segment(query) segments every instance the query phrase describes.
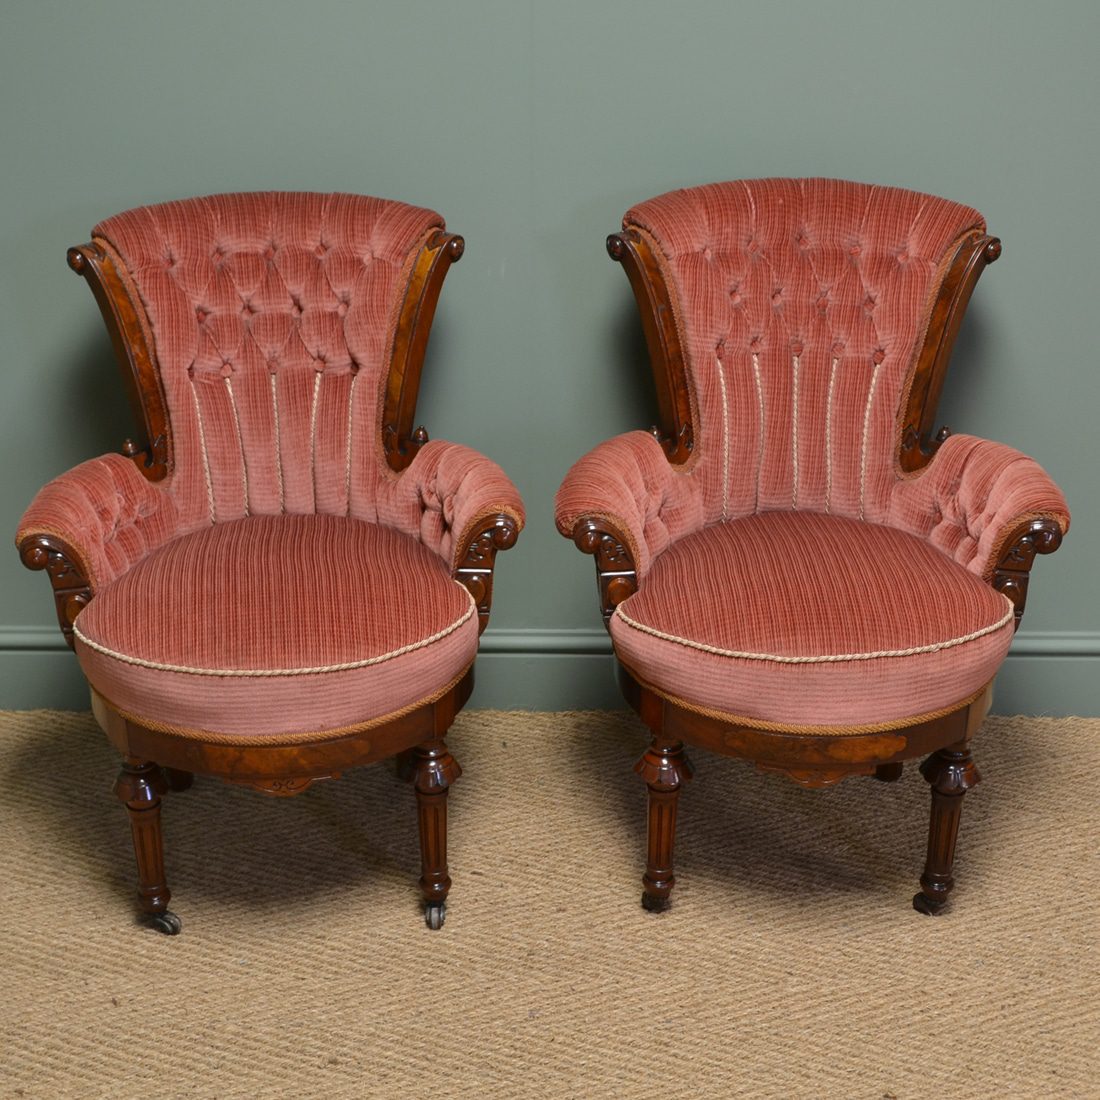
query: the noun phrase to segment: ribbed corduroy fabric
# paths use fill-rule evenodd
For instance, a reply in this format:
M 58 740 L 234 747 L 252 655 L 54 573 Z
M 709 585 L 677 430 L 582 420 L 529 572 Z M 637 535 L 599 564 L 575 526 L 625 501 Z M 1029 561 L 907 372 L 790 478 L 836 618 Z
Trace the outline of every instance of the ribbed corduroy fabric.
M 617 656 L 646 682 L 663 691 L 709 709 L 770 722 L 841 727 L 892 721 L 958 703 L 991 680 L 1003 659 L 1013 634 L 1012 607 L 1006 598 L 925 541 L 884 526 L 813 513 L 771 512 L 712 526 L 681 539 L 656 560 L 640 590 L 620 606 L 610 623 Z
M 968 231 L 985 230 L 981 214 L 966 206 L 905 190 L 833 180 L 764 179 L 709 185 L 665 194 L 631 208 L 622 224 L 649 234 L 670 274 L 698 406 L 696 463 L 709 523 L 765 510 L 802 509 L 882 521 L 893 483 L 899 400 L 926 324 L 932 296 L 957 241 Z
M 373 521 L 381 473 L 379 385 L 384 381 L 400 298 L 411 262 L 428 234 L 445 226 L 438 213 L 396 202 L 354 195 L 268 192 L 219 195 L 138 208 L 102 221 L 92 232 L 114 252 L 147 311 L 172 423 L 176 473 L 171 486 L 184 529 L 252 514 L 329 512 Z
M 451 683 L 475 659 L 478 631 L 477 615 L 468 592 L 450 577 L 445 563 L 427 548 L 386 527 L 327 515 L 254 517 L 207 526 L 167 543 L 99 592 L 77 620 L 76 652 L 89 681 L 114 705 L 140 718 L 195 729 L 261 736 L 341 728 L 397 711 Z
M 47 484 L 38 493 L 22 517 L 16 537 L 17 546 L 28 535 L 44 534 L 62 538 L 81 558 L 78 563 L 95 589 L 108 583 L 174 535 L 179 521 L 174 498 L 146 479 L 131 460 L 118 454 L 109 454 L 80 464 Z
M 959 704 L 992 679 L 1008 647 L 1013 629 L 1006 599 L 986 586 L 1010 535 L 1028 520 L 1047 517 L 1068 528 L 1068 509 L 1061 493 L 1038 463 L 1003 445 L 965 436 L 949 437 L 925 469 L 907 476 L 896 465 L 901 409 L 937 293 L 961 240 L 986 228 L 977 210 L 902 189 L 820 179 L 764 179 L 713 184 L 658 196 L 627 211 L 622 226 L 649 241 L 670 293 L 691 389 L 695 446 L 688 463 L 671 467 L 656 441 L 637 431 L 600 444 L 571 468 L 556 497 L 556 525 L 567 538 L 583 516 L 606 517 L 630 542 L 641 588 L 611 620 L 617 656 L 645 682 L 686 704 L 775 725 L 843 727 L 889 723 Z

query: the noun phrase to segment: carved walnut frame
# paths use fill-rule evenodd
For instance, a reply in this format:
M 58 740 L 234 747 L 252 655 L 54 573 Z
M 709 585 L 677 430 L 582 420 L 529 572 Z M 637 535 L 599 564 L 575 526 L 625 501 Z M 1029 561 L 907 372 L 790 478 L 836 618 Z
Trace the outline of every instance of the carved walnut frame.
M 648 910 L 665 909 L 674 882 L 672 854 L 679 789 L 692 777 L 683 742 L 753 761 L 759 770 L 783 773 L 804 787 L 828 787 L 851 775 L 872 775 L 887 782 L 900 778 L 904 761 L 928 755 L 921 769 L 932 788 L 932 811 L 926 867 L 913 905 L 924 914 L 940 913 L 953 885 L 951 874 L 962 796 L 980 780 L 968 746 L 991 706 L 992 683 L 945 714 L 895 729 L 871 733 L 807 734 L 749 727 L 698 712 L 650 688 L 619 662 L 619 682 L 626 698 L 652 732 L 652 743 L 636 767 L 649 787 L 648 853 L 642 901 Z M 656 387 L 659 421 L 652 431 L 673 466 L 688 462 L 694 450 L 696 409 L 688 375 L 680 309 L 657 244 L 642 230 L 631 228 L 607 237 L 607 253 L 624 267 L 638 305 Z M 934 430 L 936 412 L 952 350 L 969 300 L 983 269 L 1001 255 L 1001 241 L 975 230 L 962 236 L 945 263 L 898 422 L 898 468 L 908 474 L 928 465 L 949 429 Z M 604 516 L 578 519 L 572 534 L 579 549 L 594 556 L 601 611 L 607 626 L 616 606 L 638 589 L 638 577 L 629 537 Z M 1029 572 L 1036 555 L 1055 552 L 1063 535 L 1055 521 L 1039 518 L 1021 523 L 1006 539 L 989 582 L 1013 602 L 1017 629 L 1025 608 Z
M 115 791 L 129 809 L 140 882 L 139 897 L 143 910 L 159 930 L 172 934 L 180 930 L 180 920 L 166 908 L 171 894 L 165 882 L 160 824 L 160 796 L 168 789 L 186 789 L 197 771 L 276 796 L 294 796 L 320 780 L 338 778 L 343 770 L 399 754 L 400 772 L 415 784 L 421 840 L 422 890 L 429 927 L 441 927 L 449 884 L 446 861 L 446 794 L 461 771 L 442 739 L 473 690 L 473 667 L 442 695 L 396 718 L 347 730 L 327 738 L 292 744 L 232 744 L 204 739 L 203 731 L 165 732 L 137 722 L 92 690 L 93 711 L 108 737 L 126 758 Z M 140 435 L 123 443 L 122 451 L 151 482 L 163 481 L 173 470 L 172 430 L 149 322 L 137 288 L 106 240 L 96 239 L 68 250 L 68 265 L 87 280 L 104 317 Z M 412 429 L 425 353 L 442 284 L 451 265 L 464 254 L 463 237 L 434 230 L 422 245 L 412 265 L 397 319 L 384 395 L 380 440 L 387 464 L 395 472 L 406 468 L 429 437 L 424 427 Z M 27 537 L 18 549 L 27 568 L 46 571 L 51 582 L 60 629 L 72 648 L 74 619 L 95 595 L 89 570 L 74 547 L 53 534 Z M 519 530 L 513 517 L 496 513 L 464 534 L 451 575 L 471 593 L 478 610 L 479 632 L 488 624 L 496 552 L 514 546 Z

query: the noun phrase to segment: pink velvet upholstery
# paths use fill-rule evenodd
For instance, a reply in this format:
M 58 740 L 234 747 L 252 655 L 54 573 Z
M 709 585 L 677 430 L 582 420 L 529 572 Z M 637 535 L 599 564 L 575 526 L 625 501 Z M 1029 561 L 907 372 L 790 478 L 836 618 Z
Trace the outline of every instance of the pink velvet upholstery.
M 617 656 L 639 678 L 665 694 L 686 699 L 692 705 L 749 720 L 782 725 L 849 727 L 886 724 L 956 704 L 992 680 L 1013 636 L 1013 609 L 1009 600 L 922 539 L 891 528 L 818 513 L 766 512 L 710 526 L 677 542 L 656 560 L 640 590 L 620 605 L 610 623 Z
M 1005 599 L 984 587 L 1010 534 L 1026 521 L 1049 517 L 1065 531 L 1070 520 L 1063 495 L 1037 463 L 1005 446 L 965 436 L 950 437 L 923 471 L 905 475 L 897 461 L 902 413 L 936 295 L 961 238 L 985 226 L 975 209 L 905 190 L 830 180 L 767 179 L 721 183 L 665 194 L 631 208 L 622 224 L 648 241 L 669 288 L 691 389 L 695 446 L 688 463 L 672 467 L 654 439 L 637 431 L 600 445 L 573 465 L 557 494 L 556 525 L 567 538 L 586 516 L 608 521 L 630 541 L 641 589 L 611 619 L 616 655 L 646 682 L 693 705 L 779 724 L 848 726 L 901 719 L 960 702 L 992 677 L 1008 647 L 1012 620 L 962 646 L 872 660 L 793 663 L 732 657 L 699 648 L 790 655 L 909 651 L 972 632 L 1005 617 Z M 836 617 L 844 606 L 874 637 L 847 632 Z M 903 606 L 916 619 L 909 626 L 896 614 Z M 817 575 L 827 559 L 834 581 Z M 840 633 L 818 635 L 831 621 Z M 762 531 L 778 540 L 768 550 Z M 842 563 L 837 546 L 857 564 Z
M 826 180 L 760 180 L 711 185 L 661 196 L 630 209 L 622 222 L 653 237 L 675 287 L 698 406 L 695 460 L 708 523 L 777 508 L 805 509 L 882 522 L 886 518 L 895 472 L 898 409 L 926 324 L 931 298 L 958 238 L 985 223 L 976 211 L 944 200 L 897 189 Z
M 381 478 L 380 399 L 396 317 L 411 262 L 430 233 L 444 228 L 439 214 L 395 202 L 350 195 L 262 193 L 213 196 L 136 209 L 103 221 L 92 231 L 118 255 L 147 309 L 174 433 L 176 475 L 171 486 L 184 529 L 252 514 L 328 512 L 374 521 Z
M 167 724 L 187 729 L 270 739 L 363 724 L 439 694 L 471 665 L 477 650 L 478 620 L 469 592 L 451 578 L 444 561 L 405 535 L 379 525 L 325 515 L 256 516 L 207 526 L 167 543 L 98 593 L 75 622 L 76 650 L 87 679 L 116 707 L 148 724 Z
M 676 539 L 701 527 L 704 521 L 703 500 L 698 481 L 670 464 L 656 439 L 648 432 L 636 431 L 605 441 L 576 463 L 560 488 L 556 500 L 556 520 L 560 533 L 571 538 L 575 523 L 584 516 L 607 519 L 628 538 L 639 575 L 645 575 L 654 559 Z
M 24 538 L 36 534 L 58 536 L 76 551 L 85 575 L 95 589 L 124 573 L 132 565 L 178 532 L 178 515 L 173 497 L 146 479 L 131 460 L 113 453 L 85 462 L 45 485 L 22 517 L 16 537 L 17 546 Z
M 439 214 L 397 202 L 345 194 L 263 192 L 209 196 L 131 210 L 101 222 L 92 233 L 145 311 L 171 421 L 174 463 L 168 479 L 150 484 L 130 460 L 111 454 L 76 467 L 43 488 L 23 517 L 16 540 L 48 534 L 69 544 L 96 595 L 79 619 L 75 643 L 88 679 L 105 697 L 130 713 L 171 726 L 258 736 L 310 732 L 368 721 L 437 694 L 472 663 L 479 626 L 466 591 L 449 577 L 465 537 L 500 513 L 523 525 L 523 506 L 516 488 L 495 463 L 464 446 L 433 440 L 398 474 L 387 466 L 381 444 L 382 405 L 396 324 L 412 266 L 425 243 L 445 226 Z M 210 669 L 248 671 L 238 679 Z

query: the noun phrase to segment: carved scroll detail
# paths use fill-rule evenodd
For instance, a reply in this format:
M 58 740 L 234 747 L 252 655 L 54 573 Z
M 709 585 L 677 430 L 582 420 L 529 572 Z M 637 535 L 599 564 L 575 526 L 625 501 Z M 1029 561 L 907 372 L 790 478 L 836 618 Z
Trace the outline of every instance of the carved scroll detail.
M 73 648 L 73 624 L 77 616 L 90 601 L 93 595 L 91 584 L 85 575 L 78 554 L 63 541 L 50 536 L 30 536 L 22 541 L 19 548 L 22 561 L 26 567 L 32 570 L 46 570 L 53 590 L 59 626 L 68 645 Z
M 291 797 L 301 793 L 310 787 L 313 783 L 325 780 L 340 778 L 340 772 L 332 772 L 327 774 L 305 777 L 271 777 L 249 780 L 234 780 L 240 785 L 250 787 L 263 793 L 278 797 Z
M 1035 519 L 1018 528 L 1009 539 L 995 568 L 991 580 L 992 586 L 1010 599 L 1014 606 L 1015 630 L 1019 627 L 1026 605 L 1030 569 L 1037 554 L 1050 554 L 1058 549 L 1062 541 L 1062 529 L 1053 519 Z
M 573 531 L 574 542 L 581 551 L 594 556 L 602 615 L 606 627 L 616 607 L 636 591 L 638 586 L 636 566 L 626 538 L 610 524 L 598 519 L 587 518 L 579 520 Z
M 507 514 L 501 513 L 490 518 L 485 527 L 471 533 L 464 549 L 456 559 L 459 563 L 453 570 L 452 576 L 470 592 L 476 604 L 479 618 L 479 633 L 483 632 L 488 623 L 491 607 L 493 572 L 497 551 L 511 548 L 518 538 L 519 528 L 515 519 Z

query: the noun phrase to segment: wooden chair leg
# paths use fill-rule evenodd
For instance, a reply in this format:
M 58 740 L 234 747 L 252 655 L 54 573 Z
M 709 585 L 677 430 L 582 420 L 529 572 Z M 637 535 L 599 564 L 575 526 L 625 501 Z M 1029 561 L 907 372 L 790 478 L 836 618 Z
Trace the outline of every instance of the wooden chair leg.
M 963 799 L 966 793 L 980 782 L 981 776 L 973 763 L 967 742 L 960 742 L 933 753 L 922 764 L 920 770 L 931 786 L 931 812 L 927 856 L 924 872 L 920 878 L 921 890 L 913 899 L 914 908 L 927 915 L 937 915 L 941 912 L 954 885 L 952 870 Z
M 181 792 L 187 790 L 192 786 L 194 779 L 193 773 L 186 771 L 167 767 L 163 769 L 168 788 L 171 792 Z
M 663 739 L 655 735 L 651 745 L 634 768 L 648 785 L 647 860 L 646 871 L 643 878 L 642 906 L 650 911 L 657 912 L 669 908 L 669 895 L 674 885 L 673 856 L 678 798 L 682 784 L 690 779 L 693 773 L 680 741 Z
M 159 765 L 127 756 L 113 789 L 128 810 L 139 878 L 139 900 L 153 927 L 166 934 L 175 935 L 181 931 L 181 921 L 167 907 L 171 894 L 166 882 L 160 813 L 161 797 L 167 789 L 167 782 Z
M 447 866 L 447 800 L 449 787 L 461 774 L 461 769 L 442 740 L 432 740 L 417 746 L 415 752 L 415 786 L 417 802 L 422 874 L 420 884 L 425 904 L 425 919 L 429 928 L 438 929 L 443 926 L 446 912 L 446 900 L 451 884 Z
M 896 782 L 902 778 L 904 767 L 903 761 L 877 765 L 874 772 L 875 779 L 884 782 Z
M 410 782 L 414 780 L 416 772 L 417 751 L 415 747 L 398 753 L 396 757 L 396 772 L 398 777 L 405 782 Z

